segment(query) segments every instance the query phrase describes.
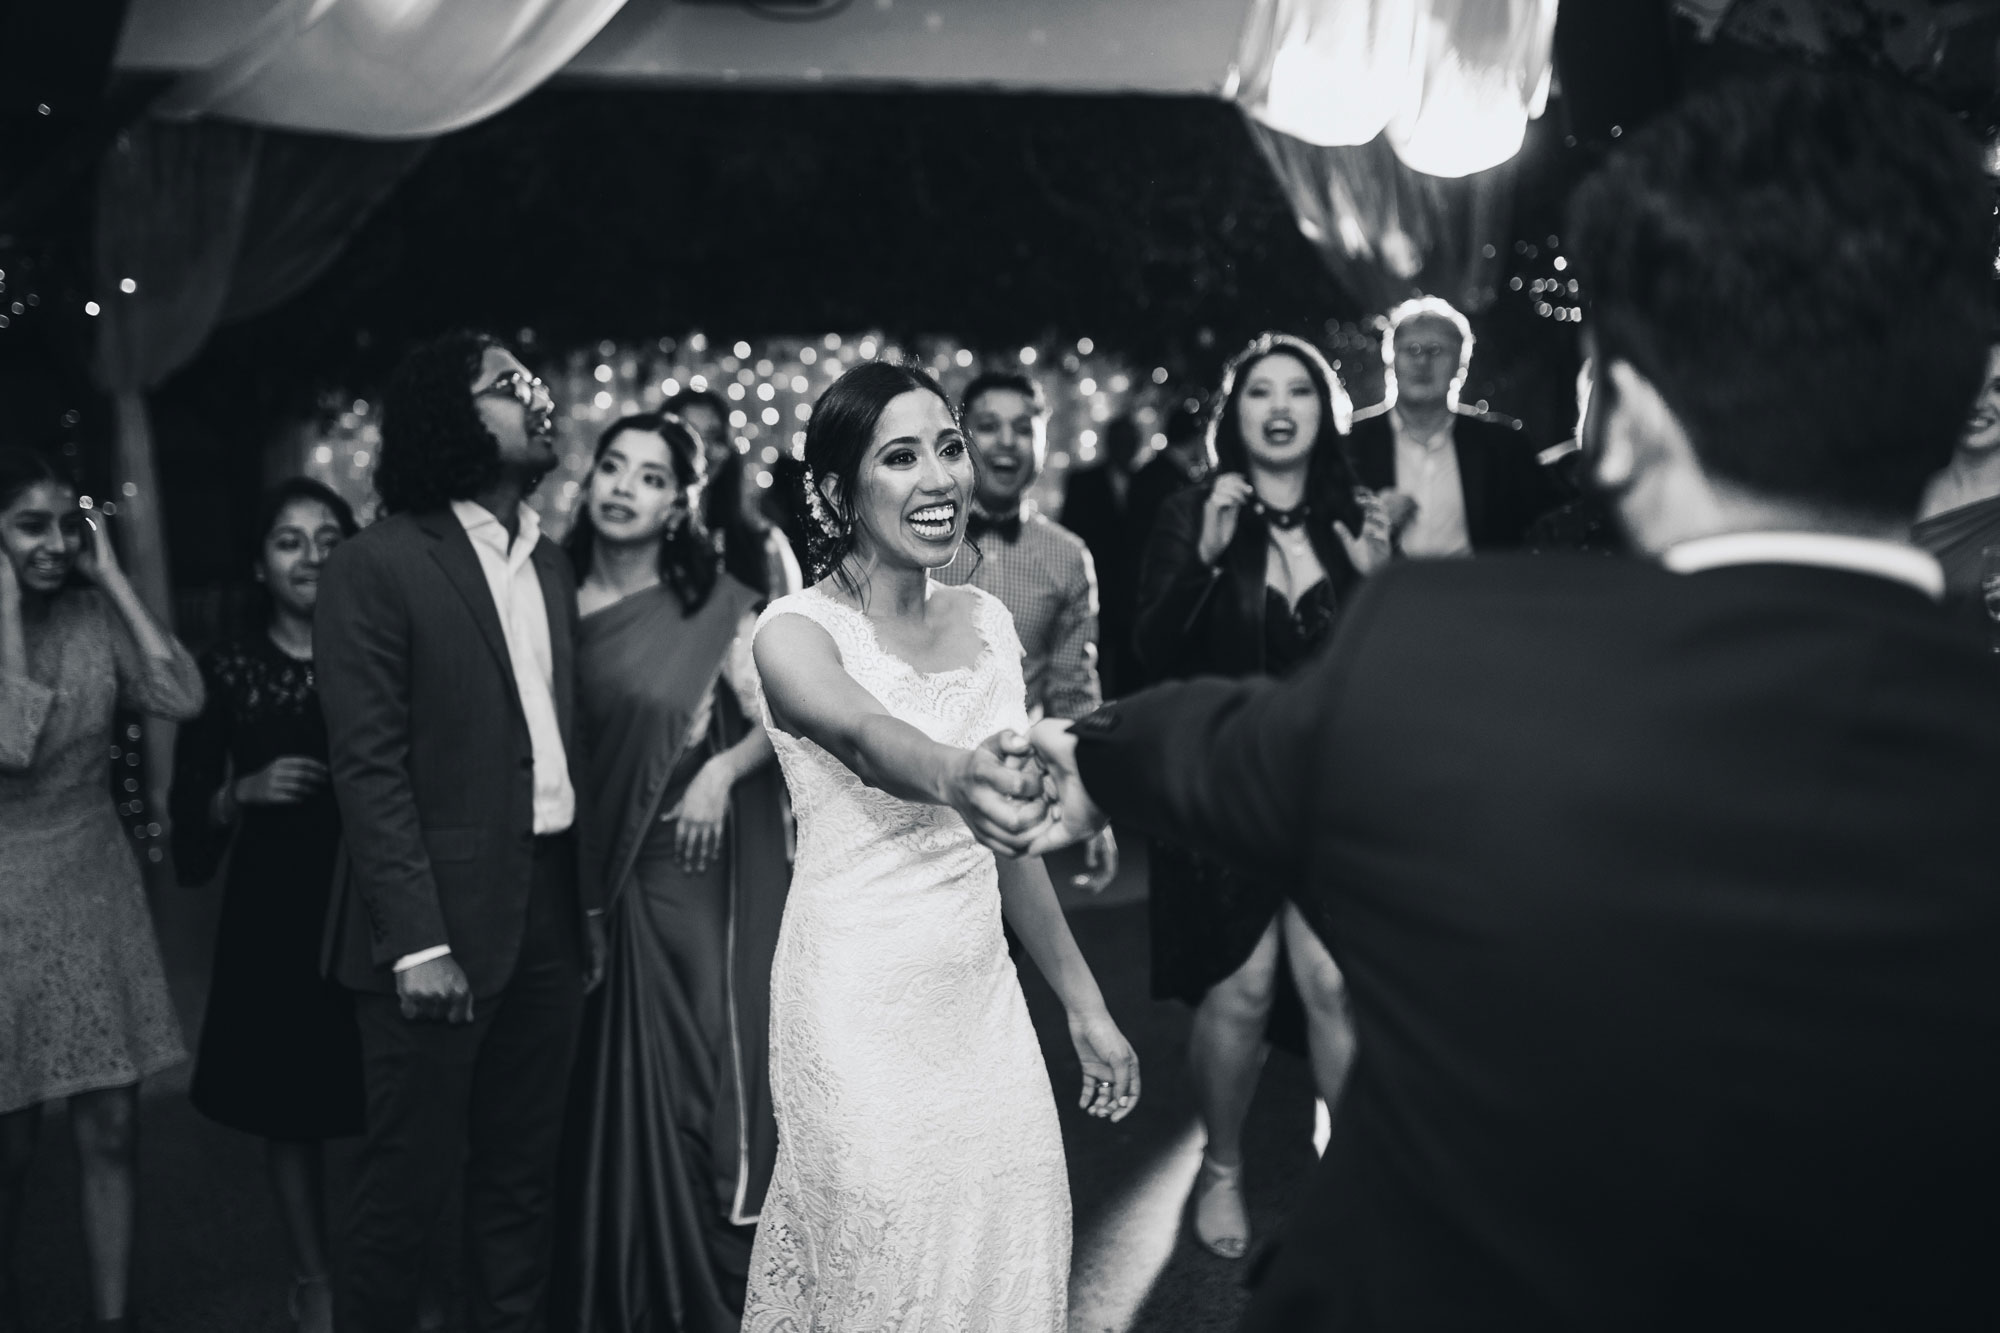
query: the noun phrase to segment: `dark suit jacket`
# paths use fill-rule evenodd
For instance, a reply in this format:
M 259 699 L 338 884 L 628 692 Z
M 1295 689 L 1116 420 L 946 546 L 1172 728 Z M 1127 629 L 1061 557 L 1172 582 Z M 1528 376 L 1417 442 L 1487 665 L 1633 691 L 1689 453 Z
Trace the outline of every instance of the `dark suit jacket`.
M 328 726 L 334 790 L 342 813 L 343 854 L 330 911 L 327 951 L 330 974 L 352 989 L 392 992 L 395 959 L 440 944 L 449 945 L 477 996 L 491 995 L 507 984 L 520 946 L 533 862 L 533 751 L 497 610 L 471 541 L 449 509 L 383 519 L 339 547 L 327 562 L 315 615 L 316 678 Z M 556 711 L 574 782 L 578 766 L 573 719 L 576 608 L 573 573 L 558 547 L 544 537 L 531 555 L 548 611 Z M 585 885 L 585 907 L 602 886 Z
M 1066 479 L 1060 524 L 1083 540 L 1091 554 L 1099 590 L 1100 650 L 1099 663 L 1107 695 L 1131 687 L 1130 635 L 1136 590 L 1140 540 L 1133 531 L 1130 504 L 1133 495 L 1130 483 L 1122 500 L 1114 489 L 1109 464 L 1071 472 Z
M 1475 552 L 1518 549 L 1534 521 L 1571 497 L 1539 462 L 1536 451 L 1513 428 L 1496 418 L 1460 411 L 1453 425 L 1454 448 L 1465 506 L 1468 534 Z M 1362 484 L 1377 491 L 1396 484 L 1394 435 L 1388 407 L 1379 404 L 1356 414 L 1348 442 L 1350 454 Z
M 1287 1230 L 1246 1326 L 1254 1330 L 2000 1328 L 2000 1209 L 2000 860 L 2000 668 L 1945 612 L 1908 587 L 1862 574 L 1768 564 L 1681 575 L 1620 558 L 1546 556 L 1398 564 L 1363 587 L 1327 652 L 1282 684 L 1200 681 L 1158 688 L 1111 705 L 1076 724 L 1084 783 L 1113 819 L 1270 873 L 1290 885 L 1347 976 L 1360 1052 L 1315 1181 Z
M 1135 549 L 1142 551 L 1168 498 L 1200 483 L 1206 473 L 1189 473 L 1163 450 L 1135 474 L 1127 500 L 1128 530 Z
M 1163 503 L 1141 560 L 1137 606 L 1132 638 L 1141 667 L 1152 681 L 1204 674 L 1243 676 L 1264 671 L 1268 532 L 1263 520 L 1248 505 L 1241 511 L 1234 538 L 1214 567 L 1203 563 L 1198 554 L 1203 509 L 1214 485 L 1212 478 L 1171 496 Z M 1306 525 L 1316 553 L 1341 603 L 1349 597 L 1359 577 L 1328 523 L 1310 522 Z

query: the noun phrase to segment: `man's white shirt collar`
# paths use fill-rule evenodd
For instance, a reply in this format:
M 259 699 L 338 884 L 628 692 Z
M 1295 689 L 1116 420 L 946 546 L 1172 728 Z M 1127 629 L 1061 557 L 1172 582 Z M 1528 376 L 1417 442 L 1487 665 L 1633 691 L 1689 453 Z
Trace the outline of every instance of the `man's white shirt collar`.
M 511 564 L 517 552 L 531 553 L 539 539 L 540 521 L 538 513 L 524 502 L 518 508 L 518 534 L 511 546 L 504 528 L 497 517 L 484 507 L 473 501 L 460 499 L 451 502 L 452 511 L 469 537 L 486 542 L 509 557 Z M 483 532 L 479 530 L 490 526 L 498 532 Z
M 1814 532 L 1769 531 L 1732 533 L 1690 540 L 1669 548 L 1662 557 L 1662 565 L 1676 573 L 1694 573 L 1726 566 L 1749 564 L 1786 564 L 1821 567 L 1875 576 L 1907 584 L 1934 600 L 1942 600 L 1946 582 L 1940 565 L 1929 553 L 1900 542 Z

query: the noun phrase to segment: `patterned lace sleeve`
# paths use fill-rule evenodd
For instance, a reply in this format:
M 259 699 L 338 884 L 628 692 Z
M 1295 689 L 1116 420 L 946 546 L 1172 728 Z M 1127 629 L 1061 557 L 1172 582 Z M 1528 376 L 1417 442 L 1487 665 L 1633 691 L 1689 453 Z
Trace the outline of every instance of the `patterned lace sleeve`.
M 204 700 L 202 677 L 198 664 L 173 634 L 164 633 L 170 651 L 165 659 L 148 659 L 140 650 L 118 612 L 99 595 L 99 611 L 109 622 L 118 682 L 119 701 L 122 706 L 147 715 L 177 722 L 189 721 L 201 711 Z

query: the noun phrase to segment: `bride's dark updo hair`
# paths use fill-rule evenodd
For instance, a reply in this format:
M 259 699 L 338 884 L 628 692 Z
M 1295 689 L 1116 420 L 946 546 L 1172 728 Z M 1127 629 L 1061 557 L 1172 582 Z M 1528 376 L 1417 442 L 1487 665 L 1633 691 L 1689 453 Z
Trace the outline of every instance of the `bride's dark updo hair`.
M 855 500 L 862 464 L 884 411 L 893 400 L 914 390 L 933 393 L 957 420 L 949 398 L 936 379 L 918 366 L 874 360 L 855 366 L 836 379 L 817 400 L 807 426 L 802 468 L 792 502 L 806 539 L 809 582 L 816 582 L 839 570 L 854 546 L 856 533 Z

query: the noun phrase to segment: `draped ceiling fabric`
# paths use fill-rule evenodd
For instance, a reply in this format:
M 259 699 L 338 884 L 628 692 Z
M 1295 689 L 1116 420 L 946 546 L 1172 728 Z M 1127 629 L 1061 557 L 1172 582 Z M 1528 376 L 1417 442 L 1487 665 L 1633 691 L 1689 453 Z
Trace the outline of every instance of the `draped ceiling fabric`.
M 1511 195 L 1511 161 L 1523 142 L 1528 121 L 1543 111 L 1551 84 L 1556 0 L 1255 0 L 1241 38 L 1232 91 L 1293 207 L 1301 229 L 1320 249 L 1333 272 L 1367 308 L 1381 310 L 1418 291 L 1431 292 L 1473 311 L 1490 303 Z
M 218 324 L 263 312 L 299 291 L 330 264 L 351 234 L 421 156 L 424 144 L 329 140 L 220 123 L 179 125 L 143 118 L 120 134 L 99 165 L 95 224 L 95 288 L 101 295 L 93 373 L 113 400 L 120 530 L 136 589 L 154 612 L 171 625 L 172 599 L 157 463 L 145 394 L 193 359 Z M 172 742 L 170 725 L 149 722 L 146 735 L 149 807 L 163 813 Z
M 218 324 L 263 312 L 303 288 L 335 258 L 349 236 L 423 153 L 422 143 L 374 143 L 282 134 L 222 123 L 179 125 L 143 118 L 119 135 L 100 164 L 96 199 L 94 285 L 101 299 L 93 373 L 114 401 L 119 479 L 132 490 L 121 499 L 122 526 L 131 540 L 135 582 L 149 605 L 164 615 L 169 607 L 166 552 L 145 394 L 192 360 Z
M 170 118 L 217 117 L 275 128 L 376 138 L 432 137 L 476 123 L 517 101 L 569 62 L 622 6 L 625 0 L 286 0 L 252 28 L 245 41 L 217 64 L 179 80 L 154 110 Z
M 193 359 L 218 323 L 260 313 L 303 288 L 336 257 L 346 240 L 415 161 L 428 138 L 480 121 L 519 99 L 568 62 L 622 6 L 624 0 L 279 0 L 251 23 L 232 27 L 229 7 L 200 6 L 220 33 L 239 34 L 221 58 L 180 78 L 108 152 L 100 169 L 96 225 L 96 287 L 102 307 L 94 371 L 114 400 L 124 520 L 142 596 L 163 617 L 170 611 L 165 543 L 146 393 Z

